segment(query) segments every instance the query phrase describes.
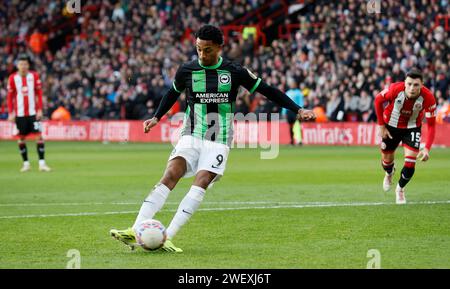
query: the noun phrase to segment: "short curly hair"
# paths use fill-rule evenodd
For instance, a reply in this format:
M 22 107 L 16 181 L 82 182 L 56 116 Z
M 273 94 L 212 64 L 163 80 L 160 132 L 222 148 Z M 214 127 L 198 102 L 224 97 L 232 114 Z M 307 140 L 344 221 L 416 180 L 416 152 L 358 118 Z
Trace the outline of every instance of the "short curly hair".
M 202 40 L 210 40 L 214 43 L 219 45 L 223 45 L 224 43 L 224 37 L 222 32 L 218 27 L 211 25 L 208 24 L 203 26 L 199 29 L 195 35 L 197 39 L 198 38 Z
M 413 67 L 406 73 L 406 77 L 409 77 L 413 79 L 421 79 L 419 80 L 423 81 L 423 76 L 422 72 L 419 68 L 415 67 Z
M 19 61 L 28 61 L 28 63 L 32 62 L 30 61 L 30 57 L 26 54 L 24 53 L 22 53 L 18 55 L 16 60 Z

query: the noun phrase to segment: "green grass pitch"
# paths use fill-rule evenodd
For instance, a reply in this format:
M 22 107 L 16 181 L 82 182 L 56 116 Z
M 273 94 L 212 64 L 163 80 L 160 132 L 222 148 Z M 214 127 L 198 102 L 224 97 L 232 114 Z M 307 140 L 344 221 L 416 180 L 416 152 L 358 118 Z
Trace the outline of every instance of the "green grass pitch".
M 66 255 L 71 248 L 80 251 L 80 268 L 365 268 L 371 259 L 367 252 L 371 249 L 379 250 L 381 268 L 450 268 L 450 149 L 432 149 L 430 162 L 417 164 L 414 178 L 407 187 L 407 205 L 401 206 L 395 205 L 395 192 L 384 193 L 381 186 L 383 174 L 380 164 L 378 147 L 280 147 L 279 158 L 261 161 L 259 149 L 232 149 L 224 177 L 207 194 L 199 210 L 174 239 L 174 243 L 185 251 L 181 254 L 158 252 L 131 251 L 108 235 L 110 228 L 126 228 L 132 224 L 143 200 L 161 176 L 172 148 L 167 144 L 110 144 L 65 142 L 48 142 L 46 146 L 47 162 L 54 170 L 49 173 L 37 172 L 37 157 L 35 143 L 27 142 L 32 172 L 20 174 L 21 161 L 16 142 L 1 141 L 0 149 L 0 268 L 65 268 L 71 258 Z M 182 180 L 171 194 L 164 208 L 154 217 L 167 226 L 192 182 L 192 178 Z M 396 181 L 403 163 L 403 151 L 397 152 L 397 166 Z

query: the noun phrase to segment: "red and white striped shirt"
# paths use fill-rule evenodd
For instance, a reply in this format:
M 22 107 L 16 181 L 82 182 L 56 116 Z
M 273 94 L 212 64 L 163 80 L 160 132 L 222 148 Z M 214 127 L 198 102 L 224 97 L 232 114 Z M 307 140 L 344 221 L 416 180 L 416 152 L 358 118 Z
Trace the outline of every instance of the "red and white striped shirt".
M 391 85 L 380 93 L 375 98 L 375 109 L 379 125 L 388 125 L 395 128 L 406 129 L 421 127 L 424 116 L 427 118 L 428 132 L 425 147 L 430 151 L 435 135 L 436 105 L 435 98 L 429 89 L 423 86 L 422 87 L 419 97 L 415 99 L 407 99 L 405 92 L 405 82 L 398 82 Z M 386 107 L 382 107 L 386 101 L 388 103 Z
M 30 71 L 24 76 L 22 76 L 17 72 L 10 75 L 8 81 L 8 93 L 7 97 L 8 103 L 8 111 L 10 114 L 14 111 L 16 117 L 32 116 L 35 115 L 38 110 L 42 110 L 42 87 L 38 72 Z
M 388 105 L 384 109 L 383 113 L 378 118 L 378 123 L 381 125 L 386 124 L 392 127 L 401 128 L 412 128 L 421 127 L 424 116 L 428 118 L 435 118 L 436 106 L 436 102 L 434 96 L 428 88 L 422 86 L 421 92 L 418 98 L 414 99 L 407 99 L 405 92 L 405 86 L 404 82 L 398 82 L 393 84 L 388 88 L 382 91 L 377 97 L 378 99 L 382 98 L 380 102 L 388 102 Z

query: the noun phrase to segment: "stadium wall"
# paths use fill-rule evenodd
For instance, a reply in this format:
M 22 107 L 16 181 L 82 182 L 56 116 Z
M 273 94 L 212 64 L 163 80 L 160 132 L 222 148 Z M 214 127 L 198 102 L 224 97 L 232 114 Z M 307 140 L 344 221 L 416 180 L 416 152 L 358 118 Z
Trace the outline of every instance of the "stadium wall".
M 142 121 L 96 121 L 42 121 L 42 132 L 45 139 L 55 141 L 100 141 L 123 142 L 176 142 L 182 122 L 171 122 L 163 119 L 153 130 L 144 135 Z M 338 122 L 340 123 L 303 123 L 301 131 L 303 145 L 342 145 L 346 146 L 377 145 L 380 141 L 377 135 L 377 125 L 373 123 Z M 234 144 L 257 144 L 272 143 L 289 144 L 290 140 L 288 124 L 283 121 L 261 122 L 246 122 L 241 121 L 235 122 L 234 131 Z M 434 146 L 450 147 L 450 123 L 438 124 Z M 0 140 L 14 140 L 17 130 L 13 123 L 5 121 L 0 121 Z M 422 130 L 423 140 L 426 135 L 428 126 L 424 125 Z

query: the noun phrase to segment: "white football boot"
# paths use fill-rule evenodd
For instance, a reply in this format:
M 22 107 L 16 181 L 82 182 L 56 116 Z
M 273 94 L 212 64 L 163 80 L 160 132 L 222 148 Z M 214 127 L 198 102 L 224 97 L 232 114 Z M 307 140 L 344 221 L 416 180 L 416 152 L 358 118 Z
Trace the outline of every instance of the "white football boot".
M 39 160 L 39 171 L 44 172 L 49 172 L 52 170 L 46 165 L 45 160 Z
M 24 162 L 22 169 L 21 167 L 20 172 L 27 172 L 31 170 L 31 168 L 30 163 L 26 162 L 25 164 Z
M 45 164 L 41 165 L 39 165 L 39 171 L 44 172 L 49 172 L 51 171 L 50 167 L 49 167 Z
M 390 175 L 386 171 L 385 176 L 383 182 L 383 189 L 385 192 L 389 191 L 393 183 L 393 177 L 395 172 L 395 168 L 394 167 Z
M 396 192 L 396 204 L 403 205 L 401 204 L 406 204 L 405 191 L 405 189 L 400 187 L 397 183 Z

